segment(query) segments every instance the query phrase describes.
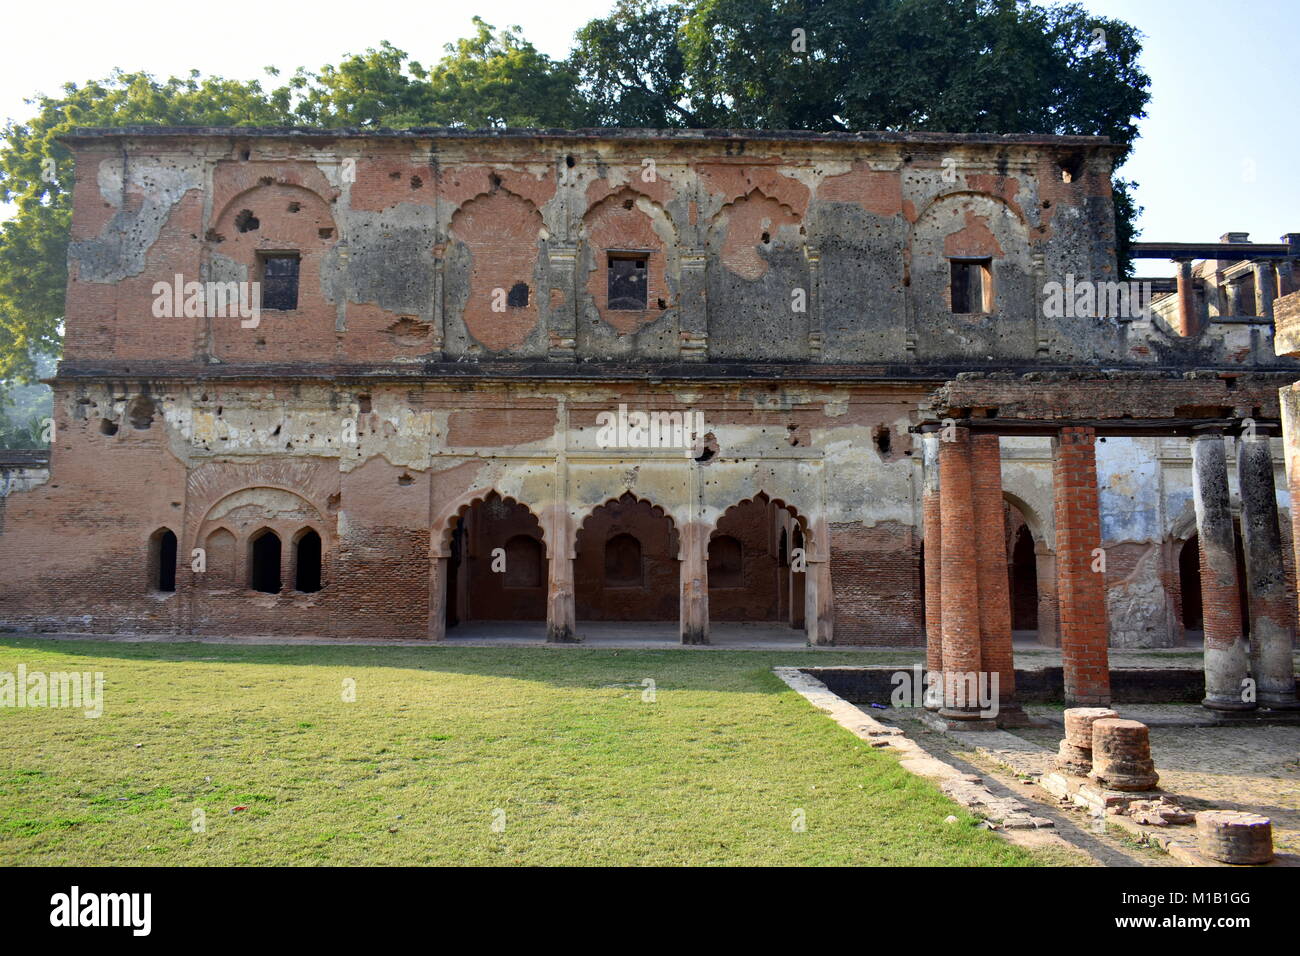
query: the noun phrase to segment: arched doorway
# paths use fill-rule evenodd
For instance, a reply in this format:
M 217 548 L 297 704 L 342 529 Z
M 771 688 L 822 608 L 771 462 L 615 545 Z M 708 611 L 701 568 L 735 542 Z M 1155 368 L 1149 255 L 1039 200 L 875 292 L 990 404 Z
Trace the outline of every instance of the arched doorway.
M 574 577 L 575 614 L 577 621 L 679 621 L 679 589 L 678 534 L 672 519 L 660 508 L 627 493 L 594 509 L 582 523 L 576 535 Z
M 1178 557 L 1178 566 L 1181 616 L 1185 635 L 1199 637 L 1203 629 L 1203 613 L 1198 536 L 1194 533 L 1181 546 Z
M 1203 639 L 1204 619 L 1203 598 L 1200 573 L 1201 567 L 1198 535 L 1194 533 L 1182 543 L 1178 556 L 1178 566 L 1181 616 L 1185 638 L 1194 642 Z M 1248 593 L 1245 571 L 1244 545 L 1238 520 L 1234 519 L 1234 544 L 1237 585 L 1243 637 L 1250 637 L 1250 619 Z
M 1035 543 L 1028 526 L 1022 523 L 1013 534 L 1009 564 L 1009 580 L 1012 605 L 1012 631 L 1038 632 L 1039 603 L 1037 560 Z
M 795 551 L 805 547 L 802 520 L 792 508 L 761 493 L 728 508 L 719 519 L 710 539 L 708 559 L 709 615 L 713 622 L 767 622 L 803 627 L 803 599 L 806 556 Z
M 549 576 L 542 530 L 537 517 L 523 504 L 493 492 L 464 507 L 451 519 L 447 544 L 446 626 L 450 628 L 474 621 L 514 621 L 545 622 L 547 589 Z

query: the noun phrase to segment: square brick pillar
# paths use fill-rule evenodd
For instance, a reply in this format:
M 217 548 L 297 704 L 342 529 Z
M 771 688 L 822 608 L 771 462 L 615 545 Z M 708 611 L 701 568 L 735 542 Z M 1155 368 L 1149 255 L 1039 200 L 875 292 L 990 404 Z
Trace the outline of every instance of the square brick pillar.
M 1236 561 L 1234 524 L 1231 510 L 1224 439 L 1220 430 L 1210 429 L 1197 434 L 1192 441 L 1193 493 L 1197 525 L 1204 624 L 1204 660 L 1206 695 L 1202 705 L 1212 710 L 1237 711 L 1253 709 L 1256 703 L 1243 699 L 1243 682 L 1247 675 L 1247 647 L 1243 632 Z
M 1012 623 L 1001 469 L 1000 440 L 996 434 L 977 434 L 972 436 L 970 449 L 978 578 L 982 668 L 998 677 L 999 723 L 1024 724 L 1023 710 L 1015 703 L 1015 680 L 1012 639 Z
M 926 686 L 942 687 L 943 656 L 942 641 L 942 536 L 940 513 L 939 437 L 937 430 L 922 434 L 923 464 L 923 486 L 922 505 L 925 585 L 924 594 L 926 625 L 926 667 L 928 674 L 927 680 L 935 682 Z M 938 701 L 927 696 L 927 709 L 938 709 Z
M 808 643 L 815 646 L 833 645 L 833 592 L 830 579 L 830 562 L 820 555 L 806 558 L 805 583 L 805 630 Z
M 1056 549 L 1057 595 L 1060 612 L 1060 633 L 1066 701 L 1073 705 L 1102 705 L 1110 703 L 1108 652 L 1108 628 L 1104 571 L 1092 569 L 1100 550 L 1100 525 L 1095 452 L 1095 430 L 1088 427 L 1064 426 L 1053 440 L 1053 472 Z
M 574 540 L 568 515 L 557 510 L 550 524 L 547 596 L 547 641 L 553 643 L 572 643 L 577 641 L 574 581 Z
M 707 567 L 709 528 L 699 521 L 691 521 L 682 527 L 680 538 L 679 569 L 680 603 L 679 627 L 680 643 L 688 645 L 703 645 L 709 643 L 708 574 Z
M 428 614 L 427 637 L 431 640 L 440 641 L 445 638 L 446 624 L 447 576 L 448 556 L 435 554 L 431 557 L 428 600 Z
M 939 712 L 942 716 L 958 720 L 980 719 L 979 703 L 970 699 L 969 684 L 981 670 L 980 603 L 969 433 L 966 428 L 949 428 L 942 434 L 939 449 L 940 479 L 940 512 L 942 557 L 942 584 L 944 591 L 942 612 L 943 704 Z

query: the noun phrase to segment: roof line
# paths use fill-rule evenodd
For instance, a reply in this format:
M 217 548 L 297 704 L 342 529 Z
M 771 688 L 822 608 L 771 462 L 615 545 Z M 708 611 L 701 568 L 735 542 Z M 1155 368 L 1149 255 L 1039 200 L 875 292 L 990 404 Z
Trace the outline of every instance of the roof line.
M 77 142 L 108 139 L 182 137 L 192 138 L 393 139 L 520 140 L 524 139 L 571 140 L 681 141 L 694 142 L 725 141 L 956 144 L 987 145 L 1043 145 L 1122 149 L 1104 136 L 1095 136 L 1018 133 L 1011 134 L 880 131 L 828 132 L 787 130 L 705 129 L 646 129 L 621 127 L 566 129 L 515 128 L 499 129 L 474 129 L 455 127 L 415 127 L 407 129 L 372 128 L 250 127 L 123 126 L 119 127 L 78 127 L 58 137 L 62 141 Z

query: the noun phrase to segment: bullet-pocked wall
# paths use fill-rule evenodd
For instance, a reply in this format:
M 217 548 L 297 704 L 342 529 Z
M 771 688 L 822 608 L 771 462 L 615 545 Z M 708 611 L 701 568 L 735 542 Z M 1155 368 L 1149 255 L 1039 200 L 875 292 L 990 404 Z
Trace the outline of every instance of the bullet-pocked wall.
M 910 433 L 936 387 L 964 370 L 1129 367 L 1165 374 L 1182 364 L 1254 370 L 1292 363 L 1208 334 L 1189 352 L 1161 322 L 1043 314 L 1046 282 L 1116 279 L 1108 143 L 1087 137 L 606 131 L 576 133 L 428 131 L 381 133 L 121 129 L 80 132 L 66 139 L 76 156 L 65 352 L 55 383 L 55 435 L 48 478 L 0 498 L 0 625 L 47 630 L 437 637 L 463 621 L 582 620 L 680 620 L 684 633 L 703 633 L 707 620 L 780 622 L 823 644 L 922 643 L 920 457 Z M 1032 555 L 1040 570 L 1039 617 L 1053 613 L 1046 508 L 1024 489 L 1020 577 Z M 607 425 L 609 416 L 678 416 L 641 441 Z M 1003 464 L 1009 501 L 1039 465 L 1013 459 Z

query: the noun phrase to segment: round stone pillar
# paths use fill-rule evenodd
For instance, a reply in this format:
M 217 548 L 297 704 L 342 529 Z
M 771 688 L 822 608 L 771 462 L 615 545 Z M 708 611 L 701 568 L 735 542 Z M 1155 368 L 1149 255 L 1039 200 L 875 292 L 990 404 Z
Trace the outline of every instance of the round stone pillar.
M 1197 842 L 1200 853 L 1217 861 L 1236 865 L 1257 865 L 1270 862 L 1274 856 L 1270 818 L 1261 815 L 1242 811 L 1222 810 L 1209 810 L 1196 813 Z
M 1256 704 L 1243 699 L 1243 682 L 1247 673 L 1247 649 L 1243 635 L 1236 566 L 1234 526 L 1230 506 L 1224 440 L 1218 429 L 1197 434 L 1192 441 L 1193 488 L 1199 549 L 1204 625 L 1204 666 L 1206 686 L 1205 708 L 1224 711 L 1251 710 Z
M 1151 758 L 1148 727 L 1139 721 L 1116 718 L 1101 718 L 1092 722 L 1092 777 L 1108 788 L 1125 791 L 1145 791 L 1155 788 L 1159 778 Z
M 1241 526 L 1244 550 L 1250 625 L 1250 664 L 1256 684 L 1258 705 L 1274 709 L 1298 709 L 1292 654 L 1294 637 L 1293 609 L 1287 593 L 1285 569 L 1280 557 L 1282 550 L 1270 438 L 1263 428 L 1237 439 L 1237 466 L 1242 505 Z

